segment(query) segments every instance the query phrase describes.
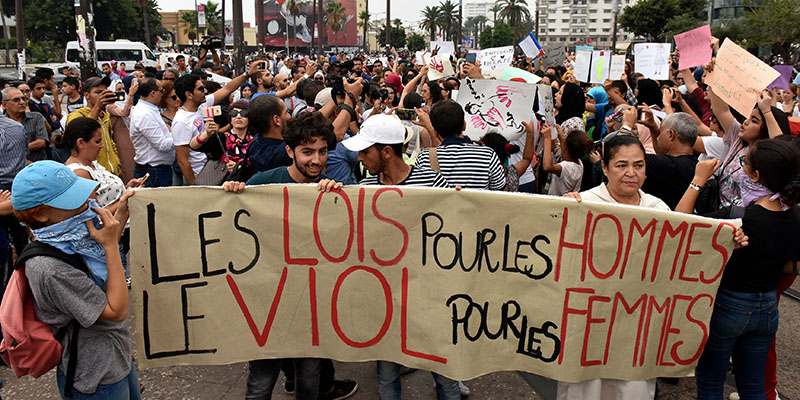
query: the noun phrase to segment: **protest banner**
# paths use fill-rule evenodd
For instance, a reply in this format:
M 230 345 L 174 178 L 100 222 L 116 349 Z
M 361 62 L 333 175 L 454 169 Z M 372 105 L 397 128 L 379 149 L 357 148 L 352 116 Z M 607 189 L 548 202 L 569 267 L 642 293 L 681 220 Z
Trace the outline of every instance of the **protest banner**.
M 535 86 L 527 83 L 509 81 L 481 79 L 477 80 L 466 80 L 460 85 L 457 101 L 463 108 L 466 125 L 464 135 L 473 140 L 480 140 L 486 133 L 493 132 L 501 134 L 510 141 L 518 139 L 525 131 L 522 121 L 530 121 L 535 93 Z
M 717 53 L 713 70 L 708 75 L 706 80 L 713 90 L 713 92 L 736 110 L 743 115 L 749 116 L 758 99 L 759 93 L 781 74 L 727 38 Z
M 671 44 L 667 43 L 639 43 L 634 45 L 635 61 L 635 71 L 643 74 L 646 78 L 656 80 L 664 80 L 669 79 L 669 58 L 671 50 Z
M 543 50 L 541 46 L 538 41 L 532 33 L 529 33 L 526 37 L 521 40 L 518 44 L 523 52 L 529 58 L 535 59 L 543 54 Z
M 432 57 L 427 61 L 428 71 L 427 77 L 430 81 L 434 81 L 444 77 L 451 76 L 455 74 L 450 58 L 450 54 L 437 54 L 436 56 Z
M 609 71 L 609 79 L 613 80 L 617 80 L 621 79 L 621 75 L 625 73 L 625 65 L 626 59 L 625 55 L 613 55 L 611 58 L 611 65 Z
M 590 83 L 597 83 L 602 84 L 610 75 L 611 52 L 607 51 L 593 51 L 591 60 L 590 75 Z
M 711 36 L 710 25 L 705 25 L 700 27 L 674 36 L 676 47 L 679 51 L 680 55 L 679 60 L 679 69 L 681 70 L 705 64 L 712 59 L 712 50 L 710 44 Z
M 793 71 L 793 67 L 790 65 L 776 65 L 771 68 L 777 71 L 780 75 L 766 88 L 771 91 L 773 88 L 781 90 L 790 90 L 790 84 L 791 78 Z
M 439 49 L 438 55 L 439 54 L 447 53 L 451 54 L 455 54 L 455 47 L 452 41 L 431 41 L 429 50 L 432 51 L 438 47 Z
M 543 48 L 544 54 L 541 58 L 544 67 L 557 66 L 561 65 L 566 58 L 566 48 L 562 45 L 550 45 Z
M 510 65 L 513 60 L 514 52 L 514 46 L 504 46 L 506 47 L 501 47 L 485 49 L 481 51 L 479 60 L 481 69 L 501 69 L 508 65 Z
M 591 64 L 592 50 L 584 49 L 577 49 L 576 54 L 574 70 L 574 74 L 577 80 L 581 82 L 589 82 L 589 73 Z
M 557 137 L 557 133 L 555 115 L 555 111 L 552 87 L 549 85 L 538 84 L 537 88 L 539 103 L 539 113 L 545 116 L 545 120 L 550 126 L 551 139 L 555 140 Z M 538 142 L 543 145 L 543 140 Z
M 495 371 L 518 370 L 572 382 L 595 378 L 636 380 L 692 374 L 706 340 L 717 287 L 733 246 L 731 222 L 671 212 L 551 197 L 483 191 L 398 187 L 349 187 L 329 193 L 319 193 L 314 185 L 272 185 L 247 188 L 243 194 L 224 193 L 220 188 L 196 187 L 139 190 L 131 199 L 131 252 L 132 298 L 139 367 L 230 363 L 263 358 L 314 357 L 347 361 L 388 360 L 463 380 Z
M 524 70 L 518 68 L 507 66 L 501 70 L 500 79 L 505 81 L 509 81 L 514 78 L 521 79 L 525 81 L 525 83 L 536 83 L 540 81 L 541 77 Z

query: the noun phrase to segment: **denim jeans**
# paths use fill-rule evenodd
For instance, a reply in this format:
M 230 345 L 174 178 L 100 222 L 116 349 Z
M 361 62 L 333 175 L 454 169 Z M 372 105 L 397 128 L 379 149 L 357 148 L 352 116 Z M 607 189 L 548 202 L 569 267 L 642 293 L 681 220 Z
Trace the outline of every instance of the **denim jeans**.
M 778 328 L 777 292 L 753 293 L 741 292 L 720 288 L 717 295 L 711 320 L 709 337 L 696 368 L 696 377 L 698 400 L 713 399 L 722 399 L 724 386 L 729 359 L 733 357 L 733 368 L 737 389 L 742 399 L 765 399 L 764 375 L 767 356 L 772 340 Z
M 145 183 L 145 187 L 151 188 L 156 187 L 168 187 L 172 185 L 172 171 L 169 166 L 159 167 L 152 167 L 136 165 L 134 169 L 134 177 L 139 178 L 143 177 L 147 173 L 151 174 Z
M 320 366 L 319 389 L 319 393 L 325 393 L 334 388 L 335 380 L 334 382 L 335 368 L 331 359 L 320 359 Z M 281 368 L 287 381 L 294 381 L 296 380 L 295 376 L 294 359 L 282 359 Z
M 66 382 L 66 377 L 62 371 L 58 368 L 57 375 L 57 383 L 60 395 L 62 399 L 80 400 L 88 399 L 107 400 L 141 400 L 141 395 L 139 389 L 139 383 L 135 364 L 131 359 L 131 370 L 128 376 L 120 381 L 113 384 L 99 385 L 94 393 L 90 394 L 85 394 L 73 389 L 73 393 L 72 397 L 65 397 L 64 393 Z
M 377 374 L 379 386 L 379 394 L 381 400 L 401 400 L 402 383 L 400 379 L 406 368 L 400 364 L 388 361 L 377 361 Z M 457 381 L 432 372 L 433 377 L 436 384 L 437 400 L 461 400 L 461 392 Z
M 266 400 L 271 399 L 273 389 L 279 375 L 282 359 L 265 359 L 263 360 L 253 360 L 249 362 L 249 374 L 247 380 L 245 399 Z M 320 368 L 320 359 L 308 358 L 299 358 L 293 359 L 296 378 L 296 391 L 295 398 L 299 400 L 317 400 L 319 386 Z

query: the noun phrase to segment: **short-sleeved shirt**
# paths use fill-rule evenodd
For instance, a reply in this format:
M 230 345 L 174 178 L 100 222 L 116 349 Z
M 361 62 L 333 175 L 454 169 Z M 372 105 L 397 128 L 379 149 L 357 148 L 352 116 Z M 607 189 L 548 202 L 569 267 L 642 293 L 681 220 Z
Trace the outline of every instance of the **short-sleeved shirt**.
M 73 385 L 76 390 L 88 394 L 94 393 L 98 385 L 114 384 L 129 375 L 131 362 L 130 335 L 126 321 L 118 322 L 98 319 L 107 303 L 106 293 L 83 272 L 72 266 L 59 260 L 39 255 L 26 261 L 25 271 L 34 297 L 35 313 L 40 320 L 53 328 L 54 332 L 75 320 L 80 324 L 76 373 Z M 72 332 L 69 328 L 61 342 L 64 347 L 61 361 L 58 367 L 62 372 L 67 370 Z
M 408 176 L 402 181 L 396 184 L 396 186 L 411 186 L 434 187 L 446 188 L 450 186 L 443 175 L 429 168 L 423 168 L 411 166 Z M 374 175 L 365 178 L 358 184 L 363 185 L 383 185 L 384 183 L 380 179 L 378 175 Z
M 658 197 L 674 210 L 694 177 L 697 158 L 692 155 L 684 155 L 675 157 L 667 155 L 655 154 L 646 154 L 646 179 L 641 188 L 644 192 Z
M 283 166 L 288 166 L 292 164 L 292 160 L 289 156 L 286 150 L 286 143 L 282 140 L 266 137 L 258 135 L 251 143 L 248 149 L 248 157 L 253 168 L 257 171 L 268 171 L 275 168 Z
M 326 174 L 332 179 L 345 185 L 351 185 L 356 183 L 352 168 L 358 166 L 358 152 L 347 149 L 341 142 L 338 142 L 334 151 L 328 152 L 328 157 L 326 165 Z M 343 141 L 351 136 L 345 134 Z
M 265 171 L 259 172 L 252 176 L 246 183 L 246 185 L 276 184 L 287 183 L 298 183 L 291 176 L 288 171 L 288 167 L 284 166 Z M 315 182 L 318 182 L 323 179 L 328 179 L 324 174 L 320 174 Z
M 97 161 L 108 171 L 118 175 L 120 172 L 120 167 L 121 163 L 116 145 L 113 140 L 110 116 L 109 112 L 101 111 L 97 120 L 100 124 L 102 128 L 102 139 L 103 147 L 100 151 Z M 92 109 L 88 106 L 79 109 L 69 114 L 67 118 L 67 126 L 72 119 L 79 117 L 84 117 L 91 118 Z
M 36 112 L 25 112 L 21 122 L 25 129 L 27 137 L 28 143 L 41 139 L 49 144 L 49 137 L 46 128 L 46 122 L 43 116 Z M 43 148 L 33 152 L 29 152 L 28 156 L 28 160 L 33 162 L 47 159 L 47 155 L 46 150 Z
M 0 112 L 0 187 L 9 189 L 13 180 L 17 173 L 25 167 L 27 159 L 28 149 L 28 143 L 26 134 L 23 126 Z
M 441 145 L 437 147 L 437 157 L 441 173 L 450 185 L 471 189 L 503 190 L 506 185 L 505 171 L 495 152 L 489 147 L 472 145 L 466 139 L 454 137 L 445 139 Z M 416 161 L 415 166 L 430 169 L 430 149 L 426 149 L 421 152 Z
M 572 192 L 579 191 L 583 176 L 584 169 L 581 159 L 577 162 L 569 161 L 563 161 L 557 164 L 561 166 L 561 171 L 560 176 L 553 174 L 552 177 L 552 181 L 548 191 L 549 195 L 561 196 L 567 193 Z
M 171 126 L 174 146 L 188 146 L 192 139 L 196 136 L 205 131 L 205 126 L 204 119 L 202 115 L 202 109 L 209 107 L 214 105 L 214 96 L 211 94 L 206 97 L 205 103 L 199 106 L 196 112 L 192 112 L 188 111 L 183 108 L 179 109 L 174 116 Z M 188 158 L 195 175 L 199 174 L 205 164 L 207 158 L 205 153 L 196 151 L 190 149 Z

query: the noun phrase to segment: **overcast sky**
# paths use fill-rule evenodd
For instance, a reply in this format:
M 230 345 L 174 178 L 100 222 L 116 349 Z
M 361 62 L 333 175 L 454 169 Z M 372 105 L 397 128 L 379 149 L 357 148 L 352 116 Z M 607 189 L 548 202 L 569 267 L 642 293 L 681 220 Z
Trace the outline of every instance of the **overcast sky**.
M 410 22 L 419 20 L 421 16 L 420 10 L 426 5 L 435 4 L 430 0 L 404 0 L 396 1 L 392 6 L 392 19 L 398 18 Z M 156 0 L 162 11 L 176 11 L 180 9 L 194 9 L 195 0 Z M 242 0 L 243 6 L 243 15 L 244 21 L 254 24 L 255 20 L 255 2 L 260 0 Z M 386 1 L 379 1 L 373 0 L 368 2 L 370 13 L 375 17 L 381 18 L 385 17 Z M 225 11 L 226 19 L 231 19 L 232 13 L 232 0 L 226 0 L 226 9 Z

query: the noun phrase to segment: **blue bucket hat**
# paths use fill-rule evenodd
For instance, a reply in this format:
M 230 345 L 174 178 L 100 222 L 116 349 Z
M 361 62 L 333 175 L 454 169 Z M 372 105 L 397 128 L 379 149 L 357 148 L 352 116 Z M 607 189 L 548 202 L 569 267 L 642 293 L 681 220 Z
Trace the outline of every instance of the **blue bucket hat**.
M 77 209 L 87 201 L 99 184 L 95 181 L 79 177 L 66 166 L 54 161 L 44 160 L 30 164 L 17 174 L 12 184 L 11 204 L 15 210 L 25 210 L 42 205 L 46 205 L 55 208 L 67 210 Z

